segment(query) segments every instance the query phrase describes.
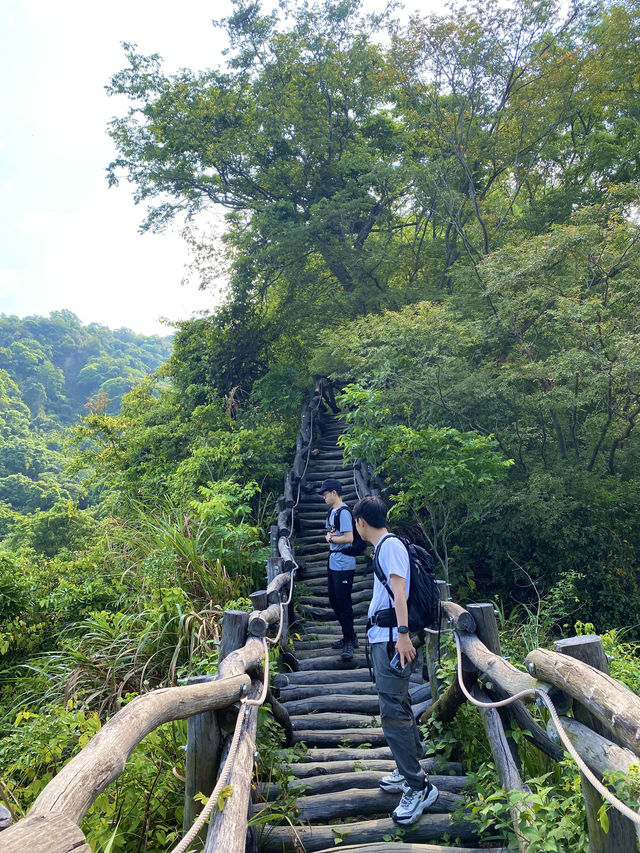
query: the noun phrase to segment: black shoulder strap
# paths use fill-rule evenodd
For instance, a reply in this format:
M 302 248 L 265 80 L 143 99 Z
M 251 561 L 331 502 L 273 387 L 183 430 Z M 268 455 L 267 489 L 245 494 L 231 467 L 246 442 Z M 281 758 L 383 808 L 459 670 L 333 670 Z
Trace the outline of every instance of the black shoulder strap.
M 373 560 L 373 567 L 375 575 L 379 579 L 392 601 L 394 600 L 394 596 L 389 584 L 387 581 L 378 561 L 378 557 L 382 544 L 388 539 L 393 537 L 396 538 L 394 534 L 390 533 L 382 537 L 374 551 Z
M 342 532 L 339 523 L 340 514 L 344 509 L 348 512 L 351 517 L 352 523 L 352 532 L 355 528 L 353 522 L 353 515 L 348 505 L 343 504 L 335 511 L 334 520 L 334 525 L 338 533 Z

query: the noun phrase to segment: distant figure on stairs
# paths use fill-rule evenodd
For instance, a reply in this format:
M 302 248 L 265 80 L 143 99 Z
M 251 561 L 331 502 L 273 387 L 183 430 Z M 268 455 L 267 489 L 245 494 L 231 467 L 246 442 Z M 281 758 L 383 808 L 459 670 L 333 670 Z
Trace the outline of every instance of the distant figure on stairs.
M 380 715 L 383 732 L 397 765 L 393 772 L 379 780 L 381 790 L 402 792 L 401 800 L 392 815 L 394 822 L 405 825 L 415 823 L 425 809 L 438 799 L 438 789 L 430 783 L 419 761 L 424 753 L 411 706 L 408 688 L 412 668 L 411 663 L 417 655 L 409 634 L 407 601 L 410 589 L 410 568 L 409 553 L 399 538 L 391 533 L 387 526 L 387 507 L 380 497 L 365 497 L 356 503 L 353 512 L 356 528 L 360 536 L 374 547 L 374 556 L 393 594 L 393 602 L 378 577 L 374 573 L 374 587 L 368 613 L 367 638 L 371 652 L 374 677 L 380 703 Z
M 342 484 L 336 479 L 330 478 L 324 480 L 318 491 L 330 507 L 325 524 L 327 531 L 325 537 L 330 549 L 328 559 L 328 596 L 330 604 L 342 629 L 343 637 L 331 646 L 341 650 L 341 658 L 346 661 L 351 660 L 358 643 L 354 630 L 354 624 L 352 601 L 352 588 L 356 565 L 355 557 L 344 554 L 342 550 L 353 542 L 353 525 L 351 513 L 342 499 Z

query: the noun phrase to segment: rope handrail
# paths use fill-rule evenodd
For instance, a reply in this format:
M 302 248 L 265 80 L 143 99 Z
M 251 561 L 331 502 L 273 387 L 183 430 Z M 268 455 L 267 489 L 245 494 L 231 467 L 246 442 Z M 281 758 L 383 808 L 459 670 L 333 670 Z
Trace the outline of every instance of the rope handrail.
M 222 790 L 228 782 L 232 767 L 238 748 L 243 724 L 248 712 L 251 707 L 261 707 L 265 702 L 269 686 L 269 648 L 268 643 L 274 645 L 278 643 L 282 634 L 284 609 L 292 600 L 296 565 L 290 574 L 289 594 L 286 601 L 280 601 L 280 613 L 278 621 L 279 626 L 275 638 L 261 637 L 264 652 L 263 685 L 260 697 L 253 699 L 244 696 L 239 703 L 245 707 L 245 714 L 239 712 L 228 754 L 215 786 L 206 804 L 191 827 L 178 844 L 169 853 L 185 853 L 197 836 L 200 830 L 210 816 Z
M 263 646 L 264 661 L 263 674 L 263 683 L 261 695 L 255 699 L 243 697 L 240 703 L 244 708 L 238 715 L 230 747 L 223 767 L 220 771 L 216 785 L 202 810 L 188 831 L 170 853 L 186 853 L 213 811 L 219 796 L 228 781 L 239 745 L 243 724 L 251 708 L 262 706 L 266 699 L 269 687 L 269 644 L 276 645 L 281 638 L 284 624 L 284 608 L 292 602 L 296 571 L 300 568 L 294 558 L 292 567 L 290 571 L 289 590 L 286 601 L 280 600 L 279 605 L 278 630 L 274 638 L 264 637 L 260 638 Z M 307 449 L 307 454 L 302 476 L 298 482 L 296 499 L 291 510 L 291 519 L 289 533 L 287 540 L 290 546 L 290 538 L 293 532 L 294 520 L 294 510 L 298 506 L 301 495 L 301 483 L 308 467 L 312 442 L 310 437 Z M 313 436 L 313 412 L 318 409 L 322 398 L 322 389 L 314 407 L 310 407 L 310 435 Z
M 548 695 L 545 691 L 534 687 L 523 690 L 507 698 L 493 702 L 483 702 L 475 699 L 465 686 L 462 675 L 463 668 L 461 646 L 457 631 L 453 630 L 457 656 L 457 677 L 459 686 L 466 699 L 475 706 L 487 709 L 491 708 L 495 709 L 505 707 L 517 701 L 534 696 L 542 702 L 548 709 L 562 744 L 574 760 L 579 769 L 601 796 L 618 811 L 638 826 L 640 826 L 640 814 L 634 811 L 612 793 L 597 778 L 582 759 L 571 742 L 561 722 L 556 709 Z

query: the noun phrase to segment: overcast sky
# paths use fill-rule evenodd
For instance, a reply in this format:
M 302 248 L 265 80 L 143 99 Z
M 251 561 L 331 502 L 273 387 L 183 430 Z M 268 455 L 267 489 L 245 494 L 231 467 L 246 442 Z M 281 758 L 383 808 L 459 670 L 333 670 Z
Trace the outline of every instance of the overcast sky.
M 138 234 L 143 211 L 132 203 L 130 185 L 108 190 L 104 170 L 115 153 L 105 128 L 110 117 L 127 109 L 123 101 L 107 97 L 104 88 L 113 73 L 126 65 L 121 41 L 135 42 L 142 53 L 160 53 L 169 72 L 181 67 L 204 68 L 219 65 L 224 33 L 211 25 L 212 17 L 221 18 L 232 8 L 229 0 L 59 0 L 0 0 L 0 313 L 26 315 L 66 308 L 76 313 L 83 322 L 98 322 L 113 328 L 125 325 L 139 332 L 167 334 L 169 330 L 160 323 L 160 318 L 181 319 L 213 305 L 214 295 L 197 290 L 197 283 L 181 285 L 189 255 L 178 233 Z
M 166 60 L 166 68 L 214 66 L 220 61 L 222 32 L 211 25 L 211 17 L 222 17 L 231 4 L 217 0 L 184 0 L 179 4 L 165 0 L 1 0 L 0 5 L 0 252 L 0 313 L 24 315 L 66 308 L 77 314 L 83 322 L 97 321 L 111 327 L 128 326 L 140 332 L 167 334 L 169 330 L 158 321 L 163 315 L 177 320 L 212 304 L 212 294 L 198 292 L 197 286 L 181 286 L 188 253 L 178 234 L 140 235 L 137 230 L 143 214 L 131 201 L 131 186 L 108 190 L 104 169 L 115 153 L 106 131 L 107 120 L 124 106 L 104 93 L 111 74 L 126 64 L 120 42 L 135 42 L 144 53 L 159 52 Z

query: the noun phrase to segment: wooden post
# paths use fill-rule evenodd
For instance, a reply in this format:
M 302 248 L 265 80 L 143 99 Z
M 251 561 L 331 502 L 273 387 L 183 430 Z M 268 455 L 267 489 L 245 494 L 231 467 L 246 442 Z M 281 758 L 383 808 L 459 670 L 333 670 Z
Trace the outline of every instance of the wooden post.
M 530 789 L 523 782 L 517 767 L 513 759 L 497 709 L 489 708 L 478 708 L 479 712 L 485 728 L 493 756 L 501 786 L 506 790 L 521 790 L 530 794 Z M 529 850 L 529 844 L 526 838 L 520 833 L 520 825 L 523 812 L 530 811 L 533 815 L 534 811 L 526 802 L 522 801 L 510 809 L 519 850 L 524 853 Z M 480 701 L 486 702 L 490 701 L 486 693 L 476 688 L 473 696 Z
M 438 636 L 431 633 L 427 633 L 425 645 L 425 656 L 430 686 L 431 684 L 431 698 L 435 704 L 442 691 L 442 685 L 437 676 L 437 671 L 439 651 L 438 646 Z M 442 580 L 436 580 L 441 601 L 448 601 L 448 588 L 446 582 Z
M 476 625 L 476 635 L 493 654 L 501 655 L 501 645 L 494 605 L 490 603 L 474 603 L 467 605 L 467 610 L 474 618 Z M 505 735 L 515 764 L 520 771 L 521 762 L 516 742 L 510 736 Z M 509 707 L 498 710 L 504 728 L 506 730 L 510 715 Z M 485 681 L 486 690 L 492 690 L 493 686 Z
M 266 590 L 259 590 L 252 593 L 248 596 L 252 603 L 255 611 L 259 611 L 263 610 L 267 608 L 267 595 Z
M 270 528 L 270 543 L 272 556 L 275 557 L 278 555 L 278 538 L 279 534 L 277 525 L 271 525 Z
M 228 782 L 231 787 L 231 795 L 225 800 L 223 810 L 219 813 L 214 812 L 211 817 L 205 845 L 205 853 L 216 853 L 223 850 L 227 853 L 244 853 L 246 841 L 247 821 L 256 748 L 256 736 L 258 707 L 243 705 L 241 711 L 243 715 L 242 727 L 237 749 Z M 250 692 L 251 698 L 257 698 L 262 687 L 254 683 Z
M 637 846 L 637 838 L 634 824 L 611 807 L 608 812 L 609 820 L 609 833 L 604 833 L 598 819 L 598 812 L 604 800 L 582 773 L 581 783 L 586 809 L 590 853 L 635 853 Z M 554 645 L 555 651 L 582 661 L 609 675 L 609 667 L 607 658 L 603 648 L 601 638 L 597 635 L 586 635 L 557 641 Z M 600 735 L 611 738 L 611 734 L 593 714 L 577 701 L 574 705 L 574 718 Z
M 278 541 L 276 538 L 274 556 L 267 561 L 267 587 L 275 577 L 283 571 L 283 563 L 282 559 L 279 555 L 278 548 Z M 271 600 L 269 603 L 273 603 Z
M 222 635 L 219 650 L 219 654 L 218 665 L 232 652 L 244 646 L 246 641 L 250 614 L 245 611 L 226 610 L 223 615 L 222 622 Z
M 191 717 L 187 720 L 187 743 L 185 767 L 185 794 L 183 828 L 184 833 L 190 828 L 200 810 L 193 798 L 199 791 L 208 797 L 215 785 L 220 761 L 221 741 L 221 734 L 217 711 L 207 711 Z M 219 649 L 219 663 L 233 651 L 244 645 L 247 634 L 249 615 L 246 611 L 225 611 L 222 622 L 222 637 Z M 202 844 L 206 833 L 204 829 L 200 836 Z M 196 683 L 202 679 L 197 678 L 187 683 Z
M 475 603 L 468 605 L 466 609 L 474 618 L 476 625 L 476 634 L 489 650 L 499 655 L 501 654 L 501 646 L 496 616 L 493 603 Z
M 292 470 L 288 465 L 285 470 L 284 485 L 284 494 L 285 506 L 289 508 L 294 507 L 295 501 L 293 490 L 293 477 Z
M 209 796 L 215 785 L 219 766 L 221 737 L 220 728 L 216 712 L 211 710 L 188 718 L 187 723 L 187 740 L 185 770 L 185 792 L 183 826 L 183 833 L 188 832 L 201 808 L 193 798 L 199 793 Z M 206 832 L 199 833 L 203 843 Z

